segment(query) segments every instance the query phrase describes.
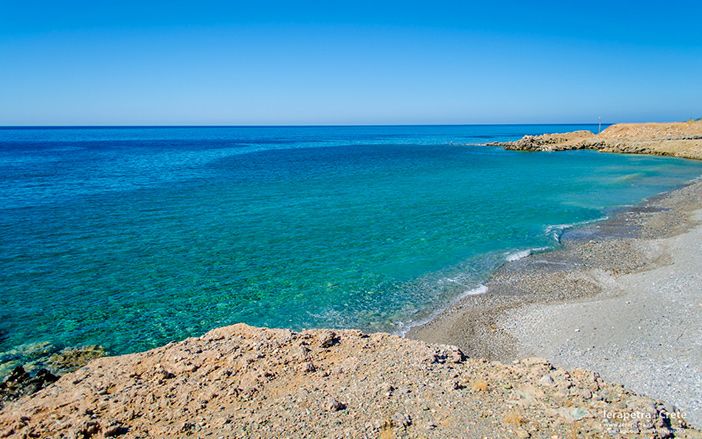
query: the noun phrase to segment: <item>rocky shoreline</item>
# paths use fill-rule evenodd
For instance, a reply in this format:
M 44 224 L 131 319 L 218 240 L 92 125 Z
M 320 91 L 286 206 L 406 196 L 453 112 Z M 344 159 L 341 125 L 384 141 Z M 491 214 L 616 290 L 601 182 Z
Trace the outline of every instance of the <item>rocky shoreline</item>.
M 26 345 L 22 348 L 4 352 L 0 356 L 0 375 L 3 379 L 0 383 L 0 410 L 7 403 L 37 392 L 58 380 L 59 376 L 72 372 L 84 366 L 93 359 L 105 356 L 107 352 L 103 347 L 95 345 L 65 348 L 60 348 L 45 342 Z
M 492 142 L 485 145 L 503 147 L 510 150 L 525 151 L 557 151 L 587 149 L 613 153 L 641 154 L 671 156 L 691 159 L 702 160 L 702 120 L 667 123 L 645 123 L 617 124 L 610 126 L 600 133 L 596 134 L 586 130 L 555 134 L 546 134 L 534 136 L 528 135 L 518 140 L 511 142 Z

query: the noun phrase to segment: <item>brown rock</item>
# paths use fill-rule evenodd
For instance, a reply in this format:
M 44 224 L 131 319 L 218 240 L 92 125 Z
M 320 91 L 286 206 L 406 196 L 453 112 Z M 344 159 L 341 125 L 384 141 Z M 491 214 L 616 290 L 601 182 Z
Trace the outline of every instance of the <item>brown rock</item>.
M 584 130 L 566 133 L 546 134 L 535 136 L 528 135 L 514 142 L 492 142 L 488 146 L 501 146 L 507 149 L 525 151 L 555 151 L 587 149 L 618 153 L 662 155 L 702 160 L 702 120 L 695 121 L 664 123 L 630 123 L 616 124 L 608 127 L 599 134 Z
M 343 403 L 334 398 L 328 398 L 327 403 L 326 405 L 328 410 L 333 411 L 338 411 L 346 409 L 346 405 Z
M 307 331 L 300 333 L 238 325 L 217 329 L 200 338 L 192 338 L 144 353 L 95 359 L 88 366 L 64 376 L 40 392 L 9 403 L 0 413 L 0 432 L 6 436 L 67 437 L 115 436 L 136 437 L 373 437 L 522 437 L 603 437 L 611 427 L 596 415 L 606 409 L 612 411 L 650 410 L 651 425 L 637 425 L 640 438 L 671 433 L 692 435 L 696 433 L 679 418 L 664 419 L 665 408 L 583 371 L 565 372 L 540 359 L 509 365 L 477 359 L 460 359 L 456 349 L 378 333 L 367 336 L 356 331 Z M 607 402 L 582 393 L 597 384 L 598 394 L 607 395 Z M 557 385 L 545 386 L 538 382 L 546 374 L 550 374 Z M 304 345 L 306 361 L 295 360 Z M 310 360 L 321 373 L 309 373 Z M 464 382 L 471 389 L 456 392 Z

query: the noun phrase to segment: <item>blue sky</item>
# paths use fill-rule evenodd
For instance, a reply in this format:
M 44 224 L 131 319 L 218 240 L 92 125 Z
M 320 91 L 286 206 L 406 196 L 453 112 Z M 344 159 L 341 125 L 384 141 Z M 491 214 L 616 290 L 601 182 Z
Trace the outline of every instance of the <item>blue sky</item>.
M 677 120 L 702 116 L 702 3 L 690 1 L 648 2 L 521 2 L 319 1 L 74 1 L 0 0 L 0 125 L 307 124 L 400 124 L 521 123 L 609 121 Z

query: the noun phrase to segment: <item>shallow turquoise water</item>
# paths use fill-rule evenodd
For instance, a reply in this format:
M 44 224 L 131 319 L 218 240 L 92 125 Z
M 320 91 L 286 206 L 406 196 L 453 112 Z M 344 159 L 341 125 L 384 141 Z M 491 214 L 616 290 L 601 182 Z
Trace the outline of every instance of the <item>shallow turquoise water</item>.
M 548 227 L 599 219 L 613 208 L 634 203 L 702 175 L 702 163 L 675 159 L 576 152 L 529 154 L 471 145 L 488 141 L 512 139 L 527 133 L 567 131 L 583 126 L 502 126 L 404 127 L 28 129 L 0 129 L 0 323 L 0 352 L 28 342 L 48 341 L 61 345 L 100 343 L 115 353 L 138 351 L 234 322 L 295 328 L 328 326 L 399 331 L 480 284 L 509 254 L 523 249 L 557 245 Z

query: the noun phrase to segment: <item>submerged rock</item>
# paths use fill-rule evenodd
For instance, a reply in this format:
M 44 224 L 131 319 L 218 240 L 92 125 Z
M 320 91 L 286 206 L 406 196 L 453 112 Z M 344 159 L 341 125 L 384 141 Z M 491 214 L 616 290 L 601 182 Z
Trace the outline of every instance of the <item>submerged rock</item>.
M 0 378 L 8 376 L 16 367 L 20 366 L 28 372 L 45 367 L 44 362 L 53 354 L 61 350 L 50 342 L 26 343 L 10 350 L 0 353 Z
M 96 345 L 90 345 L 79 347 L 67 348 L 50 356 L 46 363 L 48 369 L 57 374 L 60 375 L 74 371 L 83 366 L 93 359 L 105 356 L 107 354 L 104 347 Z
M 12 350 L 0 354 L 0 377 L 4 377 L 0 387 L 0 407 L 6 402 L 11 401 L 36 392 L 56 381 L 60 376 L 74 371 L 82 367 L 92 360 L 106 355 L 106 351 L 102 346 L 93 345 L 61 349 L 47 342 L 39 342 L 20 346 Z

